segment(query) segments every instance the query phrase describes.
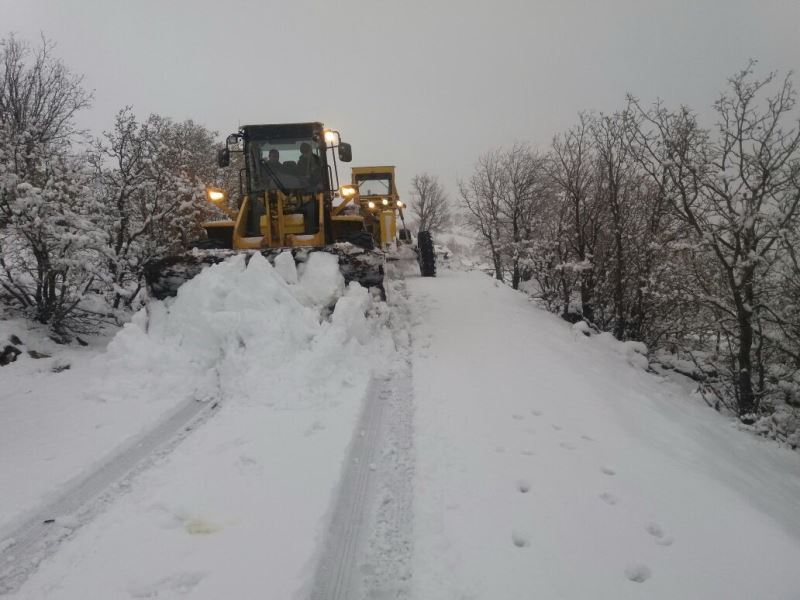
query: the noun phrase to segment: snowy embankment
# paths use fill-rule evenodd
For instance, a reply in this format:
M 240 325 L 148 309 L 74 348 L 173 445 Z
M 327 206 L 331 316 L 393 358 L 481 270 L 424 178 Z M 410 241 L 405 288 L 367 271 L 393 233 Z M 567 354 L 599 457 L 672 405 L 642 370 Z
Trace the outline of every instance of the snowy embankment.
M 385 307 L 355 283 L 345 290 L 335 256 L 315 252 L 298 275 L 291 260 L 278 260 L 274 269 L 257 253 L 245 268 L 243 256 L 216 266 L 184 285 L 175 300 L 151 303 L 149 311 L 140 313 L 83 372 L 88 390 L 80 401 L 117 405 L 120 424 L 103 414 L 91 422 L 134 433 L 186 399 L 219 403 L 218 412 L 169 453 L 158 457 L 154 465 L 120 486 L 125 492 L 42 564 L 18 593 L 18 598 L 87 598 L 170 597 L 191 591 L 191 598 L 260 598 L 267 590 L 271 597 L 288 598 L 309 584 L 330 504 L 373 371 L 392 359 L 393 345 L 385 324 Z M 94 439 L 83 444 L 105 451 L 109 441 Z M 80 459 L 60 463 L 74 477 Z M 40 497 L 44 490 L 28 493 L 29 498 Z M 5 482 L 20 476 L 3 474 Z
M 436 279 L 408 279 L 408 289 L 416 304 L 413 363 L 416 435 L 414 598 L 429 600 L 460 598 L 500 600 L 523 598 L 573 599 L 596 598 L 798 600 L 800 592 L 800 460 L 797 453 L 753 437 L 688 395 L 674 383 L 643 371 L 640 352 L 602 336 L 585 337 L 580 330 L 535 307 L 523 296 L 479 273 L 442 272 Z

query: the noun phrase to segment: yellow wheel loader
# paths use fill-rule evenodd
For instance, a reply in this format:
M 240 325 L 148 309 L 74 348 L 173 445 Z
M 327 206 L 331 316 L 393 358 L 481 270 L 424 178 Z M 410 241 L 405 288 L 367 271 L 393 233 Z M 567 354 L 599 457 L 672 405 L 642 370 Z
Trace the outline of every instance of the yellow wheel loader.
M 345 282 L 356 281 L 368 288 L 377 288 L 383 297 L 384 254 L 375 250 L 370 233 L 366 229 L 364 214 L 344 210 L 355 199 L 352 187 L 345 186 L 339 191 L 337 156 L 340 162 L 351 162 L 352 152 L 350 145 L 341 141 L 339 133 L 325 128 L 321 122 L 242 126 L 238 132 L 230 135 L 218 155 L 219 167 L 230 167 L 232 153 L 241 153 L 243 166 L 239 172 L 240 202 L 237 208 L 228 207 L 228 190 L 207 189 L 207 200 L 219 208 L 226 218 L 202 223 L 208 238 L 191 243 L 189 252 L 152 261 L 145 266 L 145 276 L 151 295 L 160 299 L 175 295 L 180 285 L 200 272 L 204 266 L 220 262 L 236 253 L 261 253 L 271 261 L 282 252 L 290 250 L 297 262 L 306 261 L 310 251 L 324 251 L 337 255 Z

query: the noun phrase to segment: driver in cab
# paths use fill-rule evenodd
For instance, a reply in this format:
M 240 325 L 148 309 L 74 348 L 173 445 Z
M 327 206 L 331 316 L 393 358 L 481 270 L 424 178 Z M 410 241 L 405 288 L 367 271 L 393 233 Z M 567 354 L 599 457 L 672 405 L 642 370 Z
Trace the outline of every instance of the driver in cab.
M 272 147 L 268 152 L 266 160 L 262 157 L 262 163 L 261 176 L 267 187 L 268 188 L 280 187 L 276 180 L 280 178 L 282 181 L 285 170 L 284 166 L 280 161 L 280 155 L 278 149 Z
M 282 166 L 279 159 L 279 152 L 276 148 L 271 148 L 268 153 L 268 157 L 265 163 L 271 168 L 274 173 L 281 169 Z

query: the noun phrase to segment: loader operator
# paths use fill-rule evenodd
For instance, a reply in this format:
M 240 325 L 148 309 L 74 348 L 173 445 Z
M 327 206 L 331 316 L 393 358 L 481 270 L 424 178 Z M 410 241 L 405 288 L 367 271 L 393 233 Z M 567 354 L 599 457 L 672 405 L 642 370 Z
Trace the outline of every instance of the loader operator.
M 319 177 L 320 165 L 320 161 L 319 157 L 313 154 L 311 146 L 307 141 L 300 144 L 300 156 L 297 163 L 298 170 L 300 175 L 309 177 L 313 180 L 315 180 Z
M 268 153 L 266 161 L 261 153 L 261 161 L 263 164 L 260 170 L 260 179 L 264 182 L 264 186 L 269 187 L 271 180 L 275 186 L 274 179 L 281 177 L 280 172 L 283 168 L 279 160 L 279 151 L 273 147 Z M 266 214 L 263 196 L 259 196 L 258 199 L 253 201 L 249 213 L 247 230 L 247 234 L 251 236 L 255 236 L 260 234 L 260 220 L 262 216 Z
M 278 170 L 280 170 L 282 166 L 279 160 L 279 152 L 276 148 L 269 149 L 267 164 L 276 174 Z
M 269 149 L 267 160 L 262 159 L 261 178 L 267 186 L 271 180 L 275 185 L 274 179 L 280 178 L 284 168 L 279 159 L 279 151 L 275 148 Z
M 268 183 L 272 181 L 274 185 L 283 190 L 285 185 L 290 193 L 301 189 L 299 175 L 306 175 L 308 184 L 304 193 L 312 193 L 317 191 L 321 177 L 320 159 L 312 153 L 311 145 L 304 141 L 300 147 L 301 155 L 296 166 L 294 161 L 280 162 L 279 150 L 273 147 L 269 150 L 263 171 L 263 180 Z M 316 198 L 312 195 L 309 199 L 295 206 L 294 211 L 304 215 L 304 234 L 316 234 L 319 228 L 319 206 Z M 251 227 L 253 232 L 257 231 L 260 218 L 265 212 L 264 208 L 255 202 L 251 214 Z

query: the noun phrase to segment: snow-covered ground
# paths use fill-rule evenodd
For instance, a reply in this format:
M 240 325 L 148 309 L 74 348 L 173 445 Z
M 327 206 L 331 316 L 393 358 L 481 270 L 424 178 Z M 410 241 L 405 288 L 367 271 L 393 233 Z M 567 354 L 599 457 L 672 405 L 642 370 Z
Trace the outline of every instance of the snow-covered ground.
M 154 303 L 122 331 L 84 374 L 88 387 L 113 382 L 121 393 L 113 402 L 128 405 L 122 412 L 139 426 L 151 420 L 148 405 L 164 398 L 220 403 L 215 415 L 148 469 L 124 480 L 112 505 L 65 542 L 17 594 L 21 598 L 135 598 L 168 597 L 191 592 L 194 598 L 261 598 L 267 589 L 272 597 L 287 598 L 308 587 L 330 505 L 372 374 L 392 360 L 393 343 L 384 324 L 385 305 L 372 303 L 370 294 L 356 284 L 344 290 L 335 255 L 314 254 L 294 286 L 284 282 L 295 279 L 292 263 L 278 262 L 282 276 L 257 254 L 245 269 L 243 257 L 213 268 L 182 287 L 176 301 Z M 11 474 L 4 473 L 4 481 L 22 483 L 26 457 L 18 455 Z M 54 526 L 78 527 L 82 516 L 53 514 Z M 73 462 L 54 459 L 67 472 L 74 473 Z M 336 306 L 328 320 L 319 316 L 334 301 Z M 105 439 L 85 444 L 106 450 Z M 13 553 L 13 538 L 2 542 Z M 26 435 L 40 437 L 31 427 Z
M 436 279 L 407 278 L 389 285 L 389 303 L 376 302 L 356 284 L 345 290 L 332 258 L 319 253 L 298 275 L 288 258 L 271 267 L 257 255 L 246 268 L 241 258 L 217 266 L 183 286 L 177 299 L 152 304 L 115 337 L 106 351 L 49 349 L 64 356 L 35 360 L 28 357 L 0 370 L 0 559 L 13 564 L 15 541 L 8 536 L 28 518 L 52 518 L 64 541 L 34 556 L 29 579 L 11 596 L 19 599 L 152 598 L 356 598 L 471 599 L 564 598 L 800 599 L 800 459 L 796 453 L 752 436 L 690 397 L 678 384 L 647 372 L 640 348 L 584 332 L 535 307 L 527 298 L 477 272 L 440 271 Z M 142 444 L 153 446 L 150 458 L 128 472 L 86 510 L 56 515 L 59 495 L 86 487 L 82 478 L 112 466 Z M 206 416 L 177 431 L 142 437 L 188 406 L 207 407 Z M 70 370 L 51 372 L 68 361 Z
M 416 413 L 416 440 L 414 598 L 437 599 L 593 598 L 736 599 L 800 599 L 800 458 L 797 453 L 751 436 L 691 398 L 676 385 L 641 370 L 641 357 L 632 349 L 602 336 L 588 338 L 556 317 L 535 308 L 525 297 L 479 273 L 442 272 L 435 280 L 408 280 L 419 321 L 414 330 L 413 370 Z

